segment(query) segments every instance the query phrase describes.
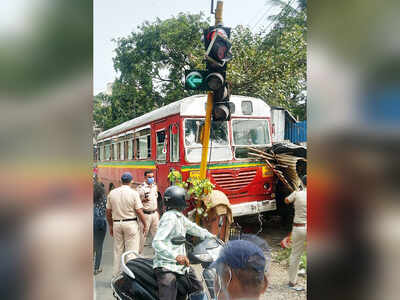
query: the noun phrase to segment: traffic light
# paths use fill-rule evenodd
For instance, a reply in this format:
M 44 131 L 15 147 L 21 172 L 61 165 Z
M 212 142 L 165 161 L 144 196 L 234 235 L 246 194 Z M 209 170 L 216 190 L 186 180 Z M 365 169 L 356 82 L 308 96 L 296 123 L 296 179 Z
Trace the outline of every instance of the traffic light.
M 185 73 L 185 90 L 199 90 L 212 91 L 216 91 L 222 88 L 225 82 L 225 72 L 216 72 L 208 70 L 186 70 Z
M 205 84 L 208 89 L 209 90 L 213 91 L 217 91 L 221 89 L 224 85 L 225 81 L 225 72 L 215 72 L 212 71 L 208 72 L 206 77 L 205 80 Z
M 216 27 L 210 27 L 204 31 L 204 41 L 206 52 L 205 56 L 208 62 L 211 63 L 211 67 L 220 68 L 224 67 L 226 62 L 230 61 L 232 58 L 232 54 L 230 50 L 233 44 L 229 41 L 231 28 L 218 26 Z
M 235 110 L 235 106 L 233 102 L 226 101 L 223 101 L 219 102 L 215 102 L 213 106 L 212 116 L 212 120 L 215 121 L 228 121 L 231 119 L 231 115 L 233 114 Z
M 207 86 L 205 84 L 205 80 L 207 76 L 207 71 L 201 70 L 188 70 L 186 71 L 185 72 L 185 89 L 188 90 L 207 90 Z
M 235 111 L 234 103 L 229 102 L 230 91 L 228 91 L 228 87 L 226 81 L 226 63 L 232 59 L 232 54 L 230 50 L 232 45 L 230 41 L 229 41 L 231 29 L 227 27 L 218 26 L 214 26 L 204 30 L 204 43 L 206 51 L 205 57 L 207 70 L 189 70 L 185 71 L 185 90 L 196 90 L 213 91 L 213 98 L 212 121 L 225 121 L 230 120 L 231 114 Z
M 235 107 L 234 103 L 229 101 L 230 93 L 229 88 L 228 90 L 227 84 L 223 84 L 225 85 L 220 89 L 218 91 L 214 92 L 213 99 L 212 121 L 228 121 L 231 119 L 231 115 L 235 112 Z

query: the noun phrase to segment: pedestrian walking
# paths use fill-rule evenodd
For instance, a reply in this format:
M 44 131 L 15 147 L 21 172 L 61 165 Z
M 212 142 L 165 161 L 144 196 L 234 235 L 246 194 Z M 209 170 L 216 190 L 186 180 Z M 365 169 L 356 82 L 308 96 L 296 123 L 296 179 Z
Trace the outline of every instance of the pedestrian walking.
M 97 180 L 97 176 L 95 176 L 94 181 L 93 187 L 94 209 L 94 214 L 93 218 L 94 226 L 94 231 L 93 235 L 94 239 L 93 244 L 94 268 L 94 276 L 102 272 L 102 269 L 100 268 L 102 256 L 103 245 L 105 236 L 107 231 L 107 227 L 105 215 L 106 205 L 106 195 L 104 185 Z
M 138 192 L 143 205 L 143 210 L 144 216 L 146 220 L 146 226 L 143 226 L 143 223 L 140 223 L 141 233 L 140 245 L 139 249 L 139 253 L 142 253 L 147 236 L 150 231 L 153 239 L 157 231 L 159 220 L 159 215 L 157 207 L 158 189 L 157 185 L 154 181 L 154 175 L 153 171 L 146 170 L 144 174 L 145 182 L 137 187 Z
M 132 250 L 138 253 L 139 251 L 140 236 L 139 232 L 138 217 L 145 226 L 146 222 L 142 209 L 143 206 L 140 200 L 139 193 L 130 187 L 133 177 L 128 171 L 121 176 L 122 185 L 119 187 L 112 190 L 108 195 L 106 207 L 107 220 L 110 228 L 110 234 L 114 240 L 114 251 L 113 274 L 115 277 L 120 271 L 121 257 L 124 252 Z
M 202 283 L 196 276 L 187 258 L 185 244 L 177 245 L 172 243 L 173 237 L 185 237 L 186 233 L 199 237 L 202 239 L 215 237 L 205 229 L 192 222 L 183 215 L 182 211 L 186 208 L 185 191 L 182 187 L 172 186 L 165 190 L 164 199 L 167 210 L 160 220 L 160 225 L 154 238 L 152 244 L 155 251 L 153 266 L 158 286 L 159 300 L 167 300 L 186 299 L 186 295 L 179 295 L 177 290 L 176 281 L 181 276 L 185 276 L 190 283 L 190 289 L 188 292 L 190 299 L 202 300 L 206 300 L 207 298 L 203 291 Z
M 291 194 L 284 200 L 286 204 L 294 203 L 295 214 L 293 224 L 291 237 L 292 243 L 292 247 L 291 254 L 289 260 L 289 268 L 288 272 L 289 278 L 289 287 L 299 290 L 301 288 L 296 288 L 297 275 L 299 262 L 302 255 L 306 248 L 306 240 L 307 226 L 306 228 L 307 220 L 307 195 L 306 184 L 307 178 L 305 174 L 302 178 L 303 183 L 305 188 L 300 191 L 295 191 Z

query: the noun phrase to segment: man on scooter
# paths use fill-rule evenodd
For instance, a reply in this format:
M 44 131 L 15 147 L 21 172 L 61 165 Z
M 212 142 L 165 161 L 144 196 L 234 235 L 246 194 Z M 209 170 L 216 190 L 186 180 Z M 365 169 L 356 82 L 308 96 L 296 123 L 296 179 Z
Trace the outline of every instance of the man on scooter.
M 203 290 L 202 282 L 196 277 L 187 257 L 186 252 L 185 244 L 176 245 L 171 242 L 174 237 L 185 236 L 187 232 L 191 235 L 199 237 L 202 239 L 215 237 L 211 233 L 192 222 L 181 213 L 186 207 L 185 190 L 177 186 L 170 186 L 165 192 L 164 197 L 165 205 L 167 209 L 160 220 L 158 229 L 154 238 L 152 245 L 155 251 L 155 256 L 153 262 L 153 266 L 157 280 L 159 297 L 160 300 L 176 300 L 178 295 L 176 281 L 181 276 L 185 276 L 190 282 L 191 289 L 187 292 L 192 300 L 204 300 L 208 299 Z

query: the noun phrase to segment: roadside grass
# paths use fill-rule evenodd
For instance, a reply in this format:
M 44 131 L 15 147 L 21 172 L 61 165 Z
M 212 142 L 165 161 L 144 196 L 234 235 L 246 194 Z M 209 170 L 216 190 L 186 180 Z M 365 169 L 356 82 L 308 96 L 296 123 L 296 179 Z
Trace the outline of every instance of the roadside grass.
M 276 252 L 273 256 L 273 260 L 276 262 L 280 263 L 285 262 L 288 266 L 289 262 L 289 258 L 291 253 L 291 248 L 284 248 L 286 249 L 281 249 Z M 300 262 L 299 269 L 303 269 L 306 270 L 307 268 L 307 254 L 305 251 L 301 257 Z

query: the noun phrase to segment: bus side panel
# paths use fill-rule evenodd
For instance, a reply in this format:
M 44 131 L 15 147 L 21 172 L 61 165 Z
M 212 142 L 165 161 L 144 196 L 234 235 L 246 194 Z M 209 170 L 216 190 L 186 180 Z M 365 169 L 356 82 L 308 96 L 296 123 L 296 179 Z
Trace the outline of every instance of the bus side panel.
M 133 182 L 132 186 L 135 187 L 144 182 L 144 172 L 147 170 L 154 170 L 154 167 L 144 165 L 142 166 L 138 165 L 133 168 L 131 167 L 126 167 L 120 166 L 116 167 L 108 166 L 100 166 L 98 174 L 99 178 L 99 181 L 103 183 L 105 187 L 107 193 L 109 193 L 111 187 L 119 187 L 121 184 L 120 178 L 124 172 L 130 172 L 133 177 Z M 143 163 L 147 163 L 150 161 L 143 161 Z M 119 161 L 114 161 L 117 162 Z
M 161 127 L 165 128 L 167 140 L 167 144 L 166 163 L 158 163 L 156 160 L 156 131 L 160 126 L 152 125 L 152 136 L 154 136 L 154 142 L 152 145 L 152 149 L 154 149 L 154 154 L 153 158 L 156 162 L 156 181 L 158 186 L 159 192 L 163 195 L 165 191 L 170 185 L 168 178 L 169 173 L 171 168 L 179 171 L 182 163 L 182 143 L 181 145 L 182 137 L 181 135 L 182 127 L 180 120 L 180 115 L 174 115 L 169 117 L 164 121 L 162 123 Z M 170 126 L 174 124 L 178 124 L 179 128 L 179 162 L 171 162 L 170 139 Z

